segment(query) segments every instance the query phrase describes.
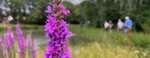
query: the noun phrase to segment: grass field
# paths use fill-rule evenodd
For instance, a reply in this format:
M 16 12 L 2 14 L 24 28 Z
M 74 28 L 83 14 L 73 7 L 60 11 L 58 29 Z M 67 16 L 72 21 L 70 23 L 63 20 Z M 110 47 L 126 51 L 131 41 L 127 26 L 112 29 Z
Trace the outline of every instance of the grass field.
M 72 58 L 150 58 L 150 35 L 148 34 L 136 33 L 132 33 L 130 37 L 125 36 L 125 34 L 119 33 L 115 31 L 109 32 L 106 31 L 102 29 L 89 27 L 84 27 L 82 28 L 78 25 L 70 25 L 69 28 L 73 33 L 73 35 L 70 39 L 69 37 L 69 46 L 71 50 Z M 46 39 L 44 32 L 44 30 L 42 26 L 34 25 L 22 25 L 22 27 L 25 33 L 29 29 L 33 30 L 33 38 L 35 39 L 35 44 L 40 43 L 40 41 L 36 41 L 38 39 L 42 40 L 43 41 L 42 44 L 39 45 L 36 51 L 37 53 L 37 58 L 44 58 L 43 55 L 44 50 L 45 52 L 45 47 L 48 39 Z
M 72 25 L 70 26 L 70 30 L 72 30 L 75 35 L 74 37 L 70 38 L 70 39 L 69 43 L 72 50 L 72 57 L 75 58 L 150 58 L 150 36 L 148 35 L 138 33 L 134 33 L 129 37 L 125 36 L 125 34 L 119 33 L 115 31 L 111 32 L 108 32 L 102 29 L 94 28 L 86 28 L 88 27 L 81 28 L 80 26 L 76 25 Z

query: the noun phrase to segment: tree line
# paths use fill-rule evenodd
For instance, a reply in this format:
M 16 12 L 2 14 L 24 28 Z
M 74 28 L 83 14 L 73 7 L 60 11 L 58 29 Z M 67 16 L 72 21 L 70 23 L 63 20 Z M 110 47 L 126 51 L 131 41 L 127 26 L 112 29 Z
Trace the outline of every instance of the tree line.
M 84 26 L 87 22 L 91 22 L 87 25 L 89 26 L 98 27 L 102 27 L 105 20 L 112 20 L 114 24 L 115 23 L 116 23 L 119 18 L 121 18 L 123 20 L 125 16 L 130 16 L 131 18 L 134 22 L 135 28 L 136 30 L 140 29 L 140 31 L 142 30 L 146 32 L 150 32 L 149 30 L 150 28 L 150 5 L 150 0 L 85 0 L 79 4 L 73 4 L 67 1 L 63 2 L 64 5 L 71 10 L 71 14 L 67 17 L 66 16 L 66 21 L 73 24 L 79 24 Z M 14 16 L 18 15 L 22 16 L 26 16 L 27 18 L 26 23 L 44 24 L 45 24 L 46 17 L 46 13 L 45 15 L 44 10 L 45 10 L 49 0 L 0 0 L 0 5 L 2 6 L 4 6 L 0 8 L 0 14 L 2 17 L 4 11 L 8 14 L 10 14 Z M 7 8 L 10 8 L 10 11 L 3 10 L 3 8 L 3 7 Z
M 72 11 L 73 12 L 68 19 L 69 20 L 71 20 L 71 22 L 75 22 L 77 21 L 79 23 L 87 23 L 85 22 L 90 21 L 90 26 L 98 27 L 102 27 L 105 20 L 109 20 L 114 21 L 112 22 L 116 24 L 118 19 L 120 19 L 124 20 L 124 17 L 127 16 L 131 17 L 131 18 L 134 22 L 134 26 L 135 30 L 140 31 L 142 31 L 149 32 L 150 26 L 150 5 L 149 7 L 150 3 L 150 0 L 86 0 L 81 3 L 81 4 L 70 7 L 72 5 L 68 5 Z M 66 5 L 67 7 L 67 4 Z

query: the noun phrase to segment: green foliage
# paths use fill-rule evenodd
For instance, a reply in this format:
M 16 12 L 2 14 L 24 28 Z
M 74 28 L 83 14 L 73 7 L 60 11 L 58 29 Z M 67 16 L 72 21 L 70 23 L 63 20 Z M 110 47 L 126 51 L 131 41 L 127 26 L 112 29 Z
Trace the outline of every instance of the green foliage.
M 90 26 L 97 27 L 102 27 L 105 20 L 112 20 L 114 24 L 115 23 L 116 23 L 119 18 L 124 19 L 125 16 L 130 16 L 133 21 L 135 26 L 138 24 L 146 33 L 149 33 L 150 31 L 148 30 L 150 27 L 150 9 L 149 4 L 150 6 L 150 0 L 85 0 L 79 4 L 73 4 L 67 1 L 64 1 L 63 3 L 69 10 L 70 8 L 71 14 L 64 19 L 66 20 L 70 23 L 76 24 L 80 24 L 82 26 L 86 25 L 86 24 Z M 25 15 L 27 16 L 27 22 L 29 23 L 44 24 L 46 19 L 46 14 L 44 12 L 45 9 L 48 4 L 49 0 L 16 0 L 9 0 L 11 1 L 5 0 L 0 0 L 0 2 L 3 6 L 3 3 L 1 2 L 5 2 L 4 7 L 6 7 L 10 8 L 10 12 L 7 12 L 14 15 L 18 14 L 19 16 Z M 25 14 L 25 9 L 29 9 L 30 13 L 29 14 Z M 0 13 L 3 13 L 1 12 L 5 10 L 0 10 Z M 89 22 L 88 24 L 86 23 Z M 138 29 L 137 27 L 136 29 Z
M 68 10 L 69 9 L 71 12 L 72 13 L 68 15 L 70 16 L 68 16 L 64 19 L 68 21 L 69 22 L 73 22 L 71 23 L 78 22 L 78 19 L 81 19 L 77 17 L 78 13 L 77 9 L 76 9 L 75 5 L 69 2 L 65 2 L 67 1 L 63 2 L 63 6 L 64 4 Z
M 130 16 L 133 21 L 134 21 L 134 23 L 135 27 L 138 23 L 141 28 L 142 26 L 142 28 L 145 32 L 149 31 L 148 29 L 150 28 L 149 25 L 150 27 L 149 21 L 150 23 L 149 19 L 150 15 L 150 6 L 149 8 L 150 1 L 148 0 L 87 0 L 83 1 L 81 4 L 77 5 L 73 5 L 77 8 L 73 8 L 79 11 L 75 13 L 79 13 L 78 14 L 74 14 L 74 17 L 75 15 L 78 19 L 75 18 L 76 20 L 80 19 L 82 19 L 77 22 L 81 23 L 86 24 L 87 21 L 90 21 L 90 25 L 89 23 L 90 26 L 98 27 L 102 27 L 105 20 L 112 20 L 114 24 L 115 23 L 116 23 L 119 18 L 124 19 L 125 16 Z M 142 21 L 138 19 L 143 19 Z M 70 18 L 70 19 L 74 19 L 74 18 Z M 137 27 L 136 29 L 138 29 Z
M 40 0 L 34 0 L 32 4 L 34 7 L 34 8 L 29 15 L 28 19 L 30 19 L 27 21 L 31 21 L 31 20 L 37 24 L 45 24 L 46 16 L 45 12 L 44 11 L 46 10 L 49 0 L 44 0 L 46 1 Z

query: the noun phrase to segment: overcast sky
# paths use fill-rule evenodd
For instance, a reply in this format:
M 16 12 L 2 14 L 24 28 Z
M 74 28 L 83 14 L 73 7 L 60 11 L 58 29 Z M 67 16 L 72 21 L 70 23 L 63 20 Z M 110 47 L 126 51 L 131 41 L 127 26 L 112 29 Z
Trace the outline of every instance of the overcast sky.
M 84 0 L 67 0 L 65 1 L 69 1 L 75 4 L 78 4 L 82 2 Z

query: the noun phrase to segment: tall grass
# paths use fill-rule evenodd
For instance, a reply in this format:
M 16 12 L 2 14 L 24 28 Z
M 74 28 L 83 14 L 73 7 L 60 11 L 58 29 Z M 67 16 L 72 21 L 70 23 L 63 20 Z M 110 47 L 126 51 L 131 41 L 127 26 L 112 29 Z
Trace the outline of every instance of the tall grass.
M 150 58 L 150 36 L 148 34 L 136 33 L 132 33 L 130 37 L 129 37 L 122 33 L 116 32 L 118 31 L 108 32 L 102 29 L 94 28 L 85 27 L 81 28 L 80 26 L 76 25 L 71 25 L 70 28 L 72 30 L 75 35 L 71 38 L 70 39 L 69 44 L 70 42 L 70 47 L 72 47 L 72 54 L 73 58 L 141 58 L 139 57 L 144 58 Z

